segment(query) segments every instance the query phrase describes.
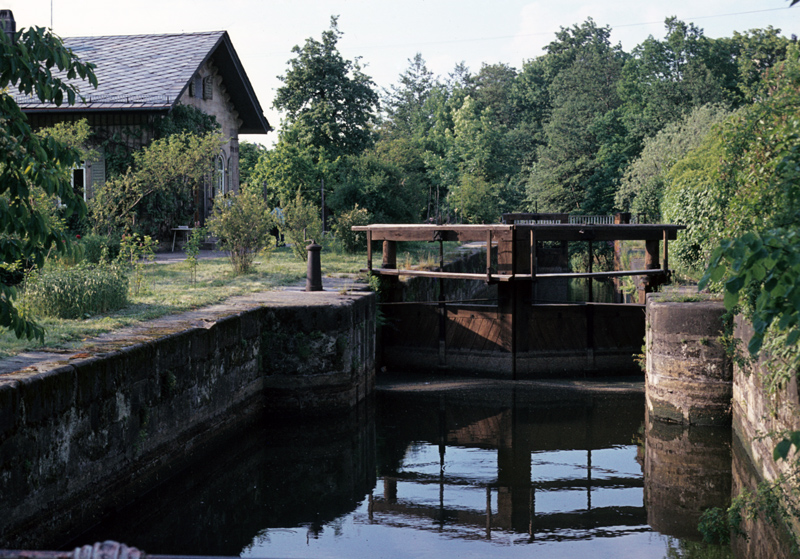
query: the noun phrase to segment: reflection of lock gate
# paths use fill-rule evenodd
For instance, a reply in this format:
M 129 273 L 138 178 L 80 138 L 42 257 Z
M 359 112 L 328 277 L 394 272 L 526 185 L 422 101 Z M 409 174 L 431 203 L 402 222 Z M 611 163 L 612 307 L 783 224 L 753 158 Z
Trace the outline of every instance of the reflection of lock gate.
M 400 225 L 378 224 L 352 227 L 354 231 L 366 231 L 368 251 L 368 271 L 387 280 L 381 304 L 385 316 L 392 327 L 383 329 L 384 358 L 399 369 L 444 367 L 513 378 L 589 371 L 614 373 L 640 372 L 633 356 L 640 352 L 644 331 L 644 295 L 669 280 L 668 244 L 684 226 L 664 224 L 630 224 L 630 214 L 611 216 L 569 216 L 565 214 L 504 214 L 504 225 Z M 620 270 L 618 261 L 613 271 L 593 272 L 592 265 L 595 244 L 630 240 L 645 241 L 645 258 L 643 270 Z M 593 303 L 594 282 L 634 276 L 643 276 L 638 305 Z M 439 270 L 397 269 L 397 243 L 405 241 L 439 242 Z M 463 242 L 485 251 L 484 273 L 456 272 L 445 270 L 443 242 Z M 479 281 L 496 289 L 496 304 L 475 304 L 476 300 L 447 299 L 447 291 L 454 288 L 444 280 Z M 438 300 L 406 302 L 400 294 L 399 276 L 427 278 L 438 282 Z M 568 279 L 585 280 L 588 290 L 587 302 L 568 303 L 565 296 L 552 298 L 545 293 L 557 282 L 562 282 L 564 296 Z M 566 272 L 568 244 L 582 241 L 588 248 L 588 272 Z M 383 263 L 373 268 L 372 241 L 383 241 Z M 555 257 L 563 261 L 556 271 L 541 266 L 552 254 L 555 246 Z

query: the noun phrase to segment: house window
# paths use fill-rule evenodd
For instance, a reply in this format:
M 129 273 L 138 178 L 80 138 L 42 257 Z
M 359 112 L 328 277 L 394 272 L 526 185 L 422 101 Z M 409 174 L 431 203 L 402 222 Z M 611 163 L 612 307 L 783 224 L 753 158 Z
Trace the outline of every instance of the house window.
M 207 76 L 202 80 L 203 88 L 203 99 L 208 100 L 213 100 L 213 76 Z
M 86 170 L 84 166 L 78 167 L 72 169 L 72 186 L 74 194 L 86 200 L 86 185 L 85 181 L 86 175 Z
M 216 170 L 217 180 L 217 194 L 221 196 L 226 193 L 226 176 L 225 161 L 224 156 L 220 154 L 217 159 L 217 166 Z
M 203 98 L 203 78 L 198 74 L 191 79 L 189 84 L 188 95 L 193 98 Z

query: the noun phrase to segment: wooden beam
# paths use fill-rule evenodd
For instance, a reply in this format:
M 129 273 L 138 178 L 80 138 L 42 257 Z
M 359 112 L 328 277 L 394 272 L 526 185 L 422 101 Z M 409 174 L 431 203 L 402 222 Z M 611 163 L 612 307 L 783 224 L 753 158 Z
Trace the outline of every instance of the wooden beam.
M 661 241 L 665 234 L 669 240 L 676 240 L 678 230 L 686 229 L 681 225 L 659 224 L 621 224 L 591 225 L 569 224 L 503 225 L 460 225 L 375 224 L 364 226 L 352 226 L 353 231 L 370 231 L 374 241 L 429 241 L 484 242 L 488 231 L 492 232 L 492 237 L 496 242 L 509 241 L 514 237 L 523 243 L 528 241 L 531 230 L 535 230 L 539 241 L 603 241 L 628 240 Z
M 576 273 L 570 272 L 537 274 L 533 276 L 529 274 L 492 274 L 491 278 L 493 282 L 504 282 L 545 278 L 605 278 L 642 275 L 658 275 L 666 273 L 661 269 L 652 269 L 648 270 L 632 270 L 586 273 Z M 486 281 L 486 273 L 444 272 L 424 270 L 394 269 L 375 268 L 371 271 L 377 274 L 391 276 L 408 276 L 453 279 L 474 280 Z

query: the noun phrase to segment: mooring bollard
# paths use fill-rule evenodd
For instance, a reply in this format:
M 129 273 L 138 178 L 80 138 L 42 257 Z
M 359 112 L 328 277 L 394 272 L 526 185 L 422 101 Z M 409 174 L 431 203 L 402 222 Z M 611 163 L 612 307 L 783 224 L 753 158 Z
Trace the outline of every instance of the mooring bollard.
M 323 291 L 321 273 L 321 260 L 320 255 L 322 247 L 312 240 L 310 245 L 307 246 L 307 281 L 305 291 Z

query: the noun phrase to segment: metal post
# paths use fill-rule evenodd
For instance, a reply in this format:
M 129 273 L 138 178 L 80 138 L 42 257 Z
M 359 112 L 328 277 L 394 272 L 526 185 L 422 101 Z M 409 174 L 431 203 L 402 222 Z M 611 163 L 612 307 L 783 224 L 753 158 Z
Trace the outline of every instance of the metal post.
M 323 291 L 321 275 L 321 257 L 320 259 L 321 246 L 312 241 L 311 244 L 307 246 L 307 252 L 308 256 L 307 263 L 307 281 L 305 291 Z

